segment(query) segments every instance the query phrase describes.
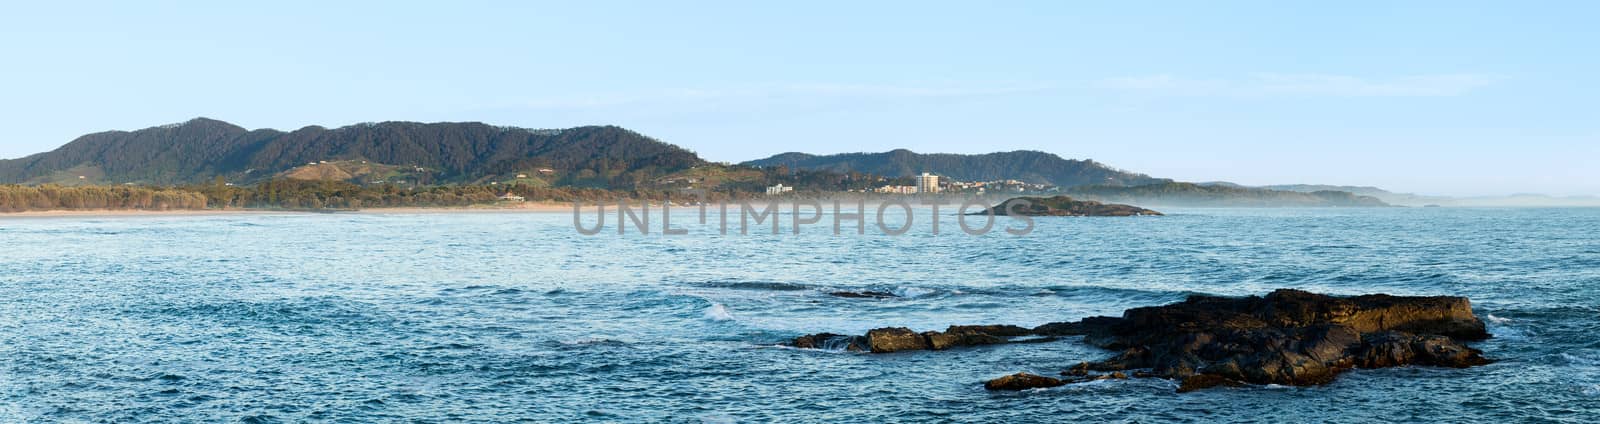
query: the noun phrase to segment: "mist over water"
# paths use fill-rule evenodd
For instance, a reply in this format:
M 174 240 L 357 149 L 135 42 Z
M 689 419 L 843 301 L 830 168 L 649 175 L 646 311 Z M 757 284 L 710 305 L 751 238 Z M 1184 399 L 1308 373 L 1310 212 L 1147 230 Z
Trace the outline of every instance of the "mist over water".
M 1014 421 L 1019 419 L 1168 421 L 1297 418 L 1320 421 L 1536 418 L 1557 422 L 1588 422 L 1600 411 L 1600 209 L 1372 209 L 1177 209 L 1160 218 L 1037 218 L 1035 232 L 1020 237 L 997 231 L 980 237 L 961 233 L 947 208 L 935 237 L 921 208 L 908 234 L 890 238 L 868 227 L 867 236 L 834 236 L 828 219 L 793 235 L 786 222 L 779 234 L 718 235 L 714 219 L 703 227 L 691 210 L 674 210 L 673 225 L 690 231 L 679 236 L 576 232 L 570 214 L 370 214 L 0 219 L 0 358 L 0 421 L 253 422 L 337 420 L 502 421 Z M 1321 388 L 1248 387 L 1175 394 L 1175 383 L 1162 380 L 1104 381 L 1017 393 L 987 393 L 983 380 L 1020 371 L 1046 374 L 1111 353 L 1072 341 L 879 355 L 785 348 L 778 344 L 806 332 L 858 333 L 886 325 L 933 331 L 954 324 L 1044 324 L 1182 300 L 1187 294 L 1258 295 L 1283 286 L 1336 294 L 1460 295 L 1469 297 L 1495 337 L 1477 346 L 1498 363 L 1471 369 L 1404 368 L 1354 371 Z M 850 299 L 827 295 L 840 290 L 889 292 L 894 299 Z

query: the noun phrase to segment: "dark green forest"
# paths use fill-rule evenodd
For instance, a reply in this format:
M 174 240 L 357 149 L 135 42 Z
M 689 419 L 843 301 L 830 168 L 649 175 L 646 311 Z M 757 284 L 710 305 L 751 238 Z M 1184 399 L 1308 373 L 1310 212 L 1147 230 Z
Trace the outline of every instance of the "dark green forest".
M 982 181 L 1015 180 L 1066 187 L 1086 185 L 1134 186 L 1172 181 L 1116 169 L 1091 160 L 1068 160 L 1050 153 L 1035 151 L 1017 151 L 970 155 L 960 154 L 920 154 L 908 150 L 900 149 L 881 153 L 852 153 L 820 156 L 802 153 L 786 153 L 744 163 L 748 165 L 768 167 L 783 166 L 793 169 L 844 172 L 855 172 L 896 177 L 910 177 L 925 172 L 941 175 L 961 181 Z
M 915 185 L 912 176 L 926 171 L 959 181 L 1019 180 L 1060 186 L 1061 193 L 1084 199 L 1145 205 L 1172 204 L 1203 206 L 1384 206 L 1380 200 L 1343 191 L 1292 192 L 1232 186 L 1180 183 L 1116 169 L 1090 160 L 1068 160 L 1046 152 L 1020 151 L 975 155 L 915 153 L 907 150 L 822 156 L 788 153 L 736 165 L 706 162 L 690 151 L 613 125 L 544 130 L 465 123 L 386 122 L 358 124 L 332 129 L 310 126 L 288 132 L 270 129 L 249 130 L 221 121 L 199 118 L 182 123 L 131 131 L 110 131 L 85 135 L 53 151 L 0 162 L 0 185 L 0 203 L 0 211 L 123 209 L 231 209 L 338 210 L 392 207 L 453 207 L 494 203 L 507 192 L 531 201 L 589 201 L 619 199 L 694 201 L 691 191 L 705 191 L 711 201 L 765 196 L 766 188 L 779 183 L 795 189 L 780 196 L 791 198 L 829 197 L 889 185 Z
M 277 174 L 303 165 L 328 161 L 367 161 L 418 170 L 419 185 L 469 183 L 484 178 L 529 172 L 543 167 L 561 171 L 558 184 L 597 187 L 640 181 L 706 163 L 693 152 L 616 126 L 597 126 L 550 130 L 495 126 L 475 122 L 457 123 L 387 122 L 351 125 L 334 129 L 311 126 L 288 132 L 269 129 L 248 130 L 223 121 L 199 118 L 187 122 L 133 131 L 111 131 L 85 135 L 53 151 L 0 162 L 0 183 L 38 183 L 61 182 L 81 176 L 95 184 L 181 185 L 206 183 L 219 174 L 231 182 L 252 183 L 277 178 Z

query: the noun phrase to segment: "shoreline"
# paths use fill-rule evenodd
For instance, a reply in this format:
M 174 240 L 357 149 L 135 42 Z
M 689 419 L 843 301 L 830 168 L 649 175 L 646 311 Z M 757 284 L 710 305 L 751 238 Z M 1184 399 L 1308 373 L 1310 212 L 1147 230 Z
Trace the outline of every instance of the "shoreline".
M 514 205 L 485 205 L 438 207 L 384 207 L 353 210 L 330 210 L 324 211 L 304 210 L 256 209 L 183 209 L 161 210 L 124 209 L 68 210 L 55 210 L 8 212 L 0 213 L 0 220 L 15 218 L 93 217 L 100 218 L 129 217 L 162 217 L 201 216 L 303 214 L 438 214 L 461 213 L 547 213 L 570 212 L 572 207 L 571 202 L 528 202 Z
M 373 208 L 354 210 L 342 210 L 331 212 L 336 214 L 345 213 L 368 214 L 436 214 L 459 213 L 544 213 L 571 212 L 574 203 L 568 202 L 538 201 L 530 201 L 521 203 L 505 205 L 481 205 L 446 207 L 395 207 Z

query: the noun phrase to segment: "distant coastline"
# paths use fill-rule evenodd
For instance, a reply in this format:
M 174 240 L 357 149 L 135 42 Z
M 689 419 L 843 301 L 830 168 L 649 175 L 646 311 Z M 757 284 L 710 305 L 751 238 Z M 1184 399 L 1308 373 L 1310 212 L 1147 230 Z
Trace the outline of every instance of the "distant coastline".
M 524 202 L 515 204 L 456 206 L 426 207 L 380 207 L 346 210 L 306 210 L 259 208 L 201 209 L 68 209 L 36 210 L 16 212 L 0 212 L 0 218 L 97 217 L 152 217 L 252 215 L 307 214 L 342 213 L 359 214 L 441 214 L 464 213 L 550 213 L 571 212 L 573 204 L 569 202 Z

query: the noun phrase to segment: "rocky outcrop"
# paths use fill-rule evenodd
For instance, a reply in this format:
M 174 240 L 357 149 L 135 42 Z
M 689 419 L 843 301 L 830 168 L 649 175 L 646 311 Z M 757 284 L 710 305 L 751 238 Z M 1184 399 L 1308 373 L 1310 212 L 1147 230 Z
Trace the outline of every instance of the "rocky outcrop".
M 1120 372 L 1116 372 L 1101 374 L 1075 373 L 1068 373 L 1064 372 L 1065 378 L 1057 378 L 1041 376 L 1024 372 L 1010 375 L 991 380 L 985 383 L 985 388 L 991 390 L 1025 390 L 1029 389 L 1055 387 L 1070 384 L 1101 380 L 1119 380 L 1128 378 L 1127 374 Z
M 865 337 L 844 335 L 829 333 L 817 333 L 796 338 L 791 345 L 797 348 L 809 349 L 838 350 L 860 352 L 868 350 Z
M 1457 297 L 1406 297 L 1383 295 L 1336 297 L 1295 290 L 1277 290 L 1263 297 L 1240 298 L 1193 296 L 1178 304 L 1130 309 L 1120 318 L 1096 317 L 1073 323 L 1054 323 L 1039 327 L 1035 332 L 1083 335 L 1086 343 L 1118 351 L 1113 357 L 1084 365 L 1087 370 L 1106 371 L 1148 369 L 1149 376 L 1181 380 L 1180 392 L 1222 385 L 1255 384 L 1314 385 L 1329 383 L 1340 373 L 1351 368 L 1376 368 L 1412 365 L 1467 367 L 1489 363 L 1480 352 L 1461 343 L 1489 338 L 1483 322 L 1473 315 L 1468 299 Z
M 826 333 L 803 336 L 792 341 L 794 346 L 888 353 L 911 350 L 942 350 L 956 347 L 1051 340 L 1064 336 L 1082 336 L 1085 343 L 1117 352 L 1108 358 L 1079 364 L 1062 372 L 1062 379 L 1017 373 L 990 381 L 986 387 L 992 390 L 1016 390 L 1111 378 L 1126 378 L 1125 370 L 1138 377 L 1180 380 L 1179 391 L 1248 384 L 1317 385 L 1331 382 L 1340 373 L 1353 368 L 1379 368 L 1413 365 L 1463 368 L 1490 363 L 1481 352 L 1462 343 L 1490 338 L 1482 321 L 1472 314 L 1470 302 L 1462 297 L 1409 297 L 1382 295 L 1338 297 L 1285 289 L 1259 297 L 1234 298 L 1196 295 L 1176 304 L 1129 309 L 1120 317 L 1092 317 L 1074 322 L 1051 323 L 1032 328 L 1005 325 L 951 326 L 943 332 L 915 332 L 907 328 L 883 328 L 870 331 L 864 336 L 845 336 Z
M 1053 197 L 1020 197 L 1010 199 L 985 211 L 969 214 L 976 215 L 993 214 L 999 216 L 1015 215 L 1030 216 L 1161 216 L 1160 212 L 1129 205 L 1103 203 L 1096 201 L 1080 201 L 1067 196 L 1055 196 Z
M 910 350 L 929 350 L 930 344 L 925 335 L 917 333 L 905 327 L 897 327 L 895 328 L 881 328 L 868 331 L 866 335 L 866 341 L 870 352 L 877 353 L 885 353 Z
M 789 345 L 800 348 L 806 348 L 884 353 L 921 350 L 943 350 L 958 347 L 1014 343 L 1054 341 L 1053 337 L 1019 339 L 1019 337 L 1037 335 L 1032 329 L 1009 325 L 975 325 L 971 326 L 950 326 L 944 332 L 932 331 L 918 333 L 906 327 L 879 328 L 868 331 L 865 336 L 851 336 L 828 333 L 820 333 L 801 336 L 793 340 Z
M 1038 388 L 1044 388 L 1061 386 L 1067 384 L 1065 380 L 1026 373 L 1018 373 L 991 380 L 985 383 L 985 388 L 989 390 L 1022 390 Z

